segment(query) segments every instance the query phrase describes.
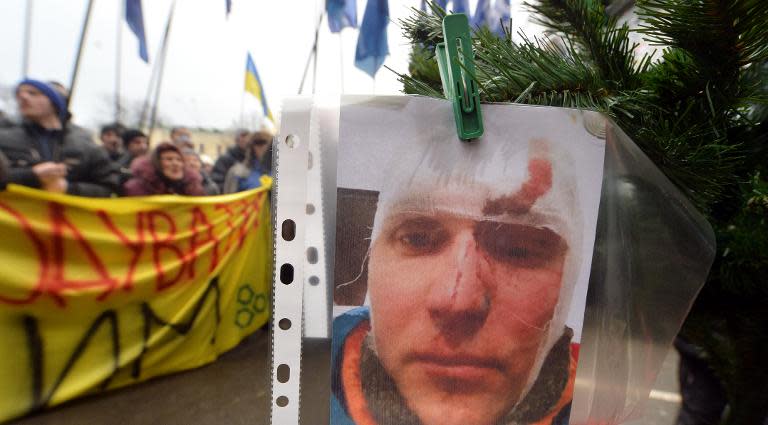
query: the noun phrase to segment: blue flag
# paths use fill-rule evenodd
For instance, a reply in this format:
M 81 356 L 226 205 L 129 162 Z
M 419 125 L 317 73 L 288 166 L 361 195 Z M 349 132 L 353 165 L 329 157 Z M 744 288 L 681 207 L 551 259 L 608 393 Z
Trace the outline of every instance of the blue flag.
M 468 0 L 453 0 L 452 2 L 452 6 L 451 11 L 454 13 L 464 13 L 470 16 Z
M 331 33 L 337 33 L 346 27 L 357 28 L 357 4 L 356 0 L 326 0 L 326 10 L 328 17 L 328 22 Z
M 500 36 L 504 36 L 504 27 L 509 25 L 511 9 L 510 4 L 510 0 L 478 0 L 474 16 L 472 19 L 472 26 L 478 27 L 487 26 L 490 31 Z
M 144 26 L 141 0 L 126 0 L 125 19 L 129 27 L 136 36 L 139 43 L 139 56 L 144 62 L 148 63 L 149 59 L 148 53 Z
M 355 57 L 355 66 L 362 70 L 373 77 L 382 65 L 389 54 L 387 36 L 387 26 L 389 22 L 389 15 L 388 0 L 368 0 L 360 29 Z
M 469 7 L 468 0 L 440 0 L 436 0 L 435 3 L 442 8 L 447 11 L 455 13 L 463 13 L 470 15 L 469 11 Z M 421 0 L 421 10 L 426 12 L 426 0 Z M 452 7 L 448 7 L 449 1 L 452 3 Z

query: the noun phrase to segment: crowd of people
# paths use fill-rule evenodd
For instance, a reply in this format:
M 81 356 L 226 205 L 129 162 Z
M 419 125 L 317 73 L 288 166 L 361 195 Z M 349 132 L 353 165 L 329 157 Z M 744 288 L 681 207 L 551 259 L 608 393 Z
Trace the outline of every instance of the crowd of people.
M 266 131 L 251 132 L 242 128 L 236 132 L 234 145 L 214 162 L 210 157 L 200 155 L 195 151 L 191 133 L 186 127 L 176 127 L 171 130 L 170 139 L 151 146 L 149 136 L 139 129 L 126 127 L 118 122 L 102 126 L 100 134 L 101 145 L 97 144 L 87 130 L 71 122 L 71 115 L 67 107 L 68 90 L 60 84 L 26 78 L 17 85 L 15 95 L 21 121 L 0 120 L 0 189 L 12 183 L 52 192 L 92 197 L 167 195 L 203 196 L 237 192 L 261 187 L 261 176 L 271 174 L 271 156 L 272 134 Z

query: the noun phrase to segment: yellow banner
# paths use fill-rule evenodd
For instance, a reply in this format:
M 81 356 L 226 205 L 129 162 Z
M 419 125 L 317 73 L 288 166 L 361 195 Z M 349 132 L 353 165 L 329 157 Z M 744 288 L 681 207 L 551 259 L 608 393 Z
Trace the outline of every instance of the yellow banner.
M 267 193 L 272 181 L 265 176 L 262 188 L 238 194 L 193 198 L 172 195 L 141 198 L 97 199 L 51 194 L 14 185 L 0 195 L 0 375 L 0 422 L 87 394 L 132 384 L 149 378 L 206 364 L 266 323 L 270 310 L 272 268 L 270 210 Z

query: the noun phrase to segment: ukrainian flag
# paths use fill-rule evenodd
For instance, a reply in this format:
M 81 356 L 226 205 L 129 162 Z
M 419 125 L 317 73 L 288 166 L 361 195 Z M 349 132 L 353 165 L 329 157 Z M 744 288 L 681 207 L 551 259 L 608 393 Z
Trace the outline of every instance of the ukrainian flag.
M 264 115 L 267 116 L 274 124 L 274 120 L 271 111 L 268 106 L 266 98 L 260 78 L 251 55 L 249 52 L 247 55 L 247 60 L 245 78 L 245 91 L 255 96 L 261 103 L 264 111 Z

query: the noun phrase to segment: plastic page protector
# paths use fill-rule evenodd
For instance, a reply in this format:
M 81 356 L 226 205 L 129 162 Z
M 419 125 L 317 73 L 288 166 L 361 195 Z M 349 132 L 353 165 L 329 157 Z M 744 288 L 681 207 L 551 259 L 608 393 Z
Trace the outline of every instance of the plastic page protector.
M 567 424 L 576 371 L 602 179 L 605 146 L 599 132 L 589 130 L 602 127 L 600 115 L 577 110 L 510 105 L 482 105 L 486 133 L 479 139 L 464 143 L 457 138 L 450 102 L 418 97 L 345 98 L 340 109 L 337 180 L 337 199 L 332 332 L 331 424 L 393 424 L 456 425 L 475 424 Z

